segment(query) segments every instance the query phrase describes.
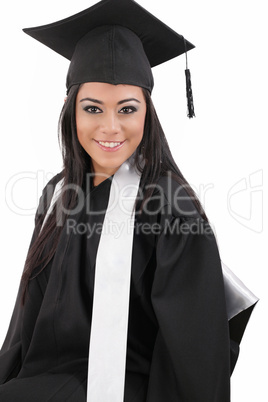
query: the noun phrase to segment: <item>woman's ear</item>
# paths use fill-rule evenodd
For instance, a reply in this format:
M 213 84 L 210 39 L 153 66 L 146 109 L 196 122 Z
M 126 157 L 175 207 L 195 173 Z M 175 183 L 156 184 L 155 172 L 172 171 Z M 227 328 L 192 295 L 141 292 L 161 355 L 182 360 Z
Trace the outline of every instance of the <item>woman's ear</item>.
M 67 95 L 64 99 L 64 103 L 65 103 L 67 99 Z

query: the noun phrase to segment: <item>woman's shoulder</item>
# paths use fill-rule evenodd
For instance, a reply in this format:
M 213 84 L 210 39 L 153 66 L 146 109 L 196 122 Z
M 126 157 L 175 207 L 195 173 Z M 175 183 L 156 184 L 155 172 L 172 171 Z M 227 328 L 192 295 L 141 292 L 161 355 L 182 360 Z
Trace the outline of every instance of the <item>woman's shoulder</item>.
M 64 175 L 63 169 L 62 171 L 54 175 L 47 183 L 43 189 L 42 193 L 41 198 L 45 196 L 52 197 L 53 194 L 56 187 L 62 182 Z
M 157 181 L 156 188 L 154 193 L 161 197 L 161 201 L 164 209 L 169 211 L 167 212 L 174 217 L 193 218 L 202 218 L 199 205 L 200 205 L 199 201 L 196 195 L 192 189 L 189 184 L 181 183 L 180 178 L 172 174 L 168 174 L 160 177 Z
M 62 171 L 54 175 L 48 182 L 44 189 L 45 190 L 48 186 L 52 186 L 54 187 L 63 179 L 64 175 L 64 171 L 62 169 Z
M 57 185 L 59 185 L 63 178 L 63 170 L 52 177 L 45 186 L 39 199 L 39 203 L 36 214 L 36 218 L 40 215 L 44 215 L 47 211 L 51 202 L 53 195 Z

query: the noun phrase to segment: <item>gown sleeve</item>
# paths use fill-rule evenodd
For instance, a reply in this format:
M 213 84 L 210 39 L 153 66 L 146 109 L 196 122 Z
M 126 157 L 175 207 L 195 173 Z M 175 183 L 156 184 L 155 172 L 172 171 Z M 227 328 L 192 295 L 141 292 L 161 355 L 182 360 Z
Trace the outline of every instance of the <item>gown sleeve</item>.
M 0 352 L 0 384 L 4 383 L 17 375 L 20 369 L 21 363 L 21 349 L 20 332 L 22 316 L 22 308 L 20 307 L 21 289 L 21 285 L 20 287 L 12 316 L 7 334 L 4 342 Z
M 226 309 L 221 263 L 215 239 L 211 229 L 207 222 L 201 224 L 199 219 L 173 217 L 170 221 L 168 230 L 164 229 L 158 240 L 156 255 L 157 263 L 151 294 L 152 303 L 159 327 L 152 358 L 147 398 L 147 402 L 167 401 L 172 402 L 226 402 L 230 401 L 230 347 L 228 321 Z
M 29 344 L 36 320 L 42 301 L 46 284 L 46 280 L 45 275 L 40 275 L 30 282 L 27 301 L 23 307 L 22 302 L 22 293 L 23 287 L 21 281 L 19 288 L 9 327 L 3 344 L 0 353 L 0 385 L 17 376 L 21 367 L 23 357 L 26 354 L 25 345 Z M 46 209 L 51 199 L 56 182 L 60 179 L 61 174 L 58 174 L 48 183 L 44 189 L 40 198 L 38 208 L 35 217 L 35 226 L 29 248 L 37 238 L 44 218 Z M 21 341 L 23 337 L 24 342 Z

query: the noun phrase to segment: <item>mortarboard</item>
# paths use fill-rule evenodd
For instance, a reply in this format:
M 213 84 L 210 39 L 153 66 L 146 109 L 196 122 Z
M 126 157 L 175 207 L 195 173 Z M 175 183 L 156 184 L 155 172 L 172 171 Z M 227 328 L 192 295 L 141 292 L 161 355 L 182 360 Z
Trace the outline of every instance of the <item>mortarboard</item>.
M 133 0 L 103 0 L 83 11 L 68 18 L 49 24 L 37 27 L 24 29 L 23 31 L 71 61 L 67 76 L 66 86 L 68 92 L 72 85 L 87 82 L 105 82 L 113 84 L 127 84 L 139 86 L 148 89 L 151 93 L 154 83 L 151 68 L 167 61 L 186 52 L 195 46 L 181 36 Z M 187 81 L 187 91 L 189 118 L 194 116 L 190 83 L 189 70 L 187 69 L 186 77 Z

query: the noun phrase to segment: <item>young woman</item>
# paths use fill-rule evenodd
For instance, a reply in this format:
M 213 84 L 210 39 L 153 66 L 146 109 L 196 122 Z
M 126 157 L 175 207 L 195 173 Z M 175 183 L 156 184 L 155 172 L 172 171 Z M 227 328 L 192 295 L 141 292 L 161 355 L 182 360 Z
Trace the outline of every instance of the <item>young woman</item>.
M 25 30 L 31 35 L 72 60 L 67 77 L 67 97 L 60 119 L 60 131 L 63 154 L 63 170 L 48 183 L 43 192 L 36 215 L 36 224 L 11 322 L 0 356 L 0 400 L 4 402 L 61 401 L 164 402 L 162 401 L 225 402 L 230 401 L 230 375 L 237 359 L 240 340 L 256 299 L 247 290 L 247 295 L 236 303 L 241 285 L 237 280 L 232 288 L 223 273 L 215 238 L 200 204 L 173 159 L 150 97 L 153 84 L 151 67 L 188 50 L 193 46 L 131 0 L 110 0 L 101 2 L 80 14 L 51 25 Z

